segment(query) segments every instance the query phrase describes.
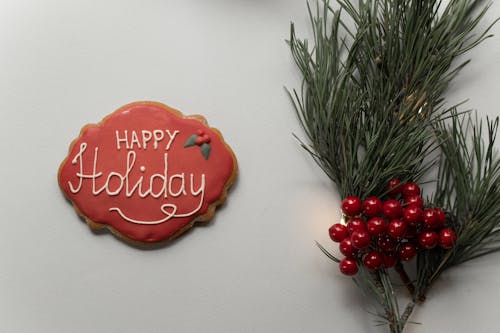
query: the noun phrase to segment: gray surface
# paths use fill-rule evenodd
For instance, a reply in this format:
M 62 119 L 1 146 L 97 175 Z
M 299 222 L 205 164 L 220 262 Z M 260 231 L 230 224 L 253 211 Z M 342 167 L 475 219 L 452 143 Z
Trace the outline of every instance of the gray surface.
M 374 327 L 357 289 L 314 247 L 314 239 L 334 249 L 325 232 L 337 216 L 338 198 L 327 179 L 298 146 L 291 133 L 301 133 L 282 85 L 297 86 L 299 78 L 284 42 L 290 20 L 296 20 L 299 30 L 307 30 L 305 1 L 221 1 L 159 1 L 45 1 L 0 1 L 0 148 L 1 154 L 0 311 L 0 332 L 122 332 L 335 332 L 386 332 Z M 227 204 L 207 227 L 196 227 L 172 246 L 144 252 L 123 244 L 108 234 L 94 235 L 76 216 L 57 188 L 56 173 L 69 145 L 84 124 L 97 121 L 123 104 L 142 99 L 162 101 L 188 114 L 203 113 L 212 125 L 221 129 L 239 159 L 240 176 L 229 197 Z M 425 324 L 411 327 L 407 332 L 496 332 L 500 300 L 500 255 L 493 255 L 448 272 L 441 279 L 425 304 L 412 318 Z M 485 43 L 470 54 L 474 60 L 448 93 L 453 102 L 470 96 L 469 107 L 478 109 L 481 115 L 498 115 L 498 85 L 500 81 L 500 36 Z M 500 3 L 495 1 L 486 21 L 500 14 Z

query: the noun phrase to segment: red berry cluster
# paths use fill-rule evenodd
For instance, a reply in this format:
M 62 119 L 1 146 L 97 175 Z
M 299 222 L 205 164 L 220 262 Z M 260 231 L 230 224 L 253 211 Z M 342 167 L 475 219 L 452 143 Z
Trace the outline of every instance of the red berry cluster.
M 199 129 L 198 129 L 196 134 L 197 134 L 198 137 L 196 139 L 195 144 L 199 146 L 206 143 L 210 143 L 210 138 L 203 130 Z
M 419 186 L 411 182 L 404 184 L 394 178 L 388 185 L 389 198 L 385 201 L 377 197 L 369 197 L 362 201 L 359 197 L 349 196 L 342 201 L 342 212 L 349 219 L 346 225 L 337 223 L 330 227 L 329 233 L 332 240 L 339 243 L 340 252 L 346 257 L 339 264 L 340 270 L 344 275 L 355 275 L 358 271 L 358 263 L 362 263 L 369 270 L 394 267 L 399 261 L 409 261 L 416 255 L 418 250 L 429 250 L 439 246 L 444 249 L 452 248 L 456 240 L 456 234 L 452 229 L 445 227 L 446 219 L 446 213 L 440 208 L 424 208 Z

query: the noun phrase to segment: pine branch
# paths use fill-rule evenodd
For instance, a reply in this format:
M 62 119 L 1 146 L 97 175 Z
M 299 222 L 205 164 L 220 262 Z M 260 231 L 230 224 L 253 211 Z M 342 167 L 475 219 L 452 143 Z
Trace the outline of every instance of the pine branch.
M 484 142 L 483 135 L 484 126 L 481 121 L 468 115 L 455 116 L 449 126 L 442 122 L 435 131 L 442 141 L 441 147 L 443 154 L 439 170 L 439 179 L 433 201 L 438 205 L 445 207 L 449 212 L 449 219 L 454 229 L 458 231 L 458 236 L 456 244 L 452 251 L 436 251 L 420 256 L 419 261 L 420 265 L 418 282 L 419 294 L 424 295 L 433 281 L 438 276 L 447 268 L 493 252 L 500 251 L 500 158 L 494 147 L 499 125 L 499 119 L 486 121 L 487 138 Z
M 347 36 L 341 36 L 341 30 L 347 26 L 338 10 L 333 10 L 327 1 L 322 10 L 318 5 L 315 13 L 308 7 L 313 29 L 314 46 L 310 48 L 307 40 L 298 40 L 292 23 L 289 43 L 295 61 L 304 78 L 300 93 L 294 90 L 290 93 L 296 112 L 310 144 L 303 144 L 321 168 L 337 185 L 341 195 L 383 194 L 383 185 L 393 177 L 418 180 L 436 161 L 423 162 L 423 157 L 429 155 L 434 150 L 432 126 L 449 111 L 442 108 L 442 95 L 451 80 L 467 62 L 452 68 L 453 60 L 488 37 L 485 33 L 474 38 L 470 34 L 484 15 L 486 7 L 475 17 L 471 18 L 470 13 L 476 2 L 468 0 L 452 1 L 444 9 L 444 14 L 439 16 L 438 12 L 442 5 L 439 1 L 359 1 L 359 8 L 355 8 L 349 1 L 338 1 L 343 9 L 356 23 L 356 30 L 347 30 Z
M 417 181 L 431 168 L 440 162 L 434 157 L 440 148 L 444 150 L 441 140 L 451 141 L 436 133 L 445 118 L 457 119 L 457 114 L 444 107 L 443 95 L 449 84 L 469 61 L 454 64 L 456 59 L 489 37 L 489 28 L 477 36 L 474 31 L 488 9 L 480 0 L 454 0 L 444 4 L 439 0 L 359 0 L 356 6 L 347 0 L 337 0 L 341 10 L 334 9 L 327 0 L 313 10 L 307 5 L 312 27 L 312 42 L 297 37 L 294 25 L 291 25 L 289 44 L 293 58 L 303 76 L 302 89 L 289 91 L 298 118 L 306 136 L 301 145 L 335 184 L 341 196 L 354 195 L 364 198 L 374 195 L 381 196 L 386 192 L 385 186 L 391 178 L 398 178 L 402 181 Z M 449 264 L 457 263 L 458 253 L 470 258 L 497 250 L 496 243 L 500 235 L 496 227 L 488 228 L 478 222 L 491 217 L 492 210 L 477 209 L 469 212 L 470 219 L 462 220 L 462 213 L 450 197 L 438 193 L 436 202 L 445 202 L 452 208 L 453 226 L 468 225 L 460 231 L 459 244 L 453 252 L 433 251 L 418 257 L 417 267 L 419 274 L 413 299 L 401 315 L 392 284 L 385 269 L 371 275 L 362 269 L 353 280 L 382 307 L 384 318 L 392 332 L 402 332 L 416 303 L 422 299 L 431 279 Z M 442 176 L 450 182 L 440 182 L 443 193 L 455 186 L 458 192 L 471 189 L 460 183 L 451 185 L 454 174 L 442 166 Z M 469 156 L 465 151 L 465 162 L 454 165 L 457 173 L 464 172 Z M 494 191 L 493 187 L 477 183 L 472 189 Z M 485 246 L 475 246 L 472 242 L 479 239 Z M 461 146 L 462 137 L 458 130 L 455 134 Z M 483 199 L 478 195 L 473 199 Z

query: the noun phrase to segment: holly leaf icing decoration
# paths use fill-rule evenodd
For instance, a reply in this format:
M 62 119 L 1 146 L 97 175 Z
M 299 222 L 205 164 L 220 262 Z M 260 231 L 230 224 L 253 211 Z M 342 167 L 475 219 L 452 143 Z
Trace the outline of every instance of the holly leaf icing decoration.
M 206 161 L 207 160 L 208 160 L 211 150 L 211 148 L 210 144 L 206 143 L 205 143 L 201 145 L 201 152 Z
M 198 136 L 195 134 L 194 134 L 190 136 L 187 140 L 184 145 L 184 147 L 190 147 L 196 145 L 196 140 Z

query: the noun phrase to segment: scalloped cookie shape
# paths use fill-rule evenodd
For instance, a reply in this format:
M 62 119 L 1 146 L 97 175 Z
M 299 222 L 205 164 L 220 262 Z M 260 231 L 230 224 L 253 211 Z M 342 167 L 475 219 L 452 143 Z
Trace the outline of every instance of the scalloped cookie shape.
M 142 243 L 154 243 L 174 238 L 191 227 L 198 221 L 208 221 L 213 217 L 216 207 L 226 200 L 227 190 L 235 181 L 237 174 L 237 162 L 234 154 L 217 129 L 209 127 L 203 116 L 184 116 L 178 111 L 158 102 L 135 102 L 124 106 L 106 117 L 100 123 L 83 126 L 79 136 L 70 145 L 69 153 L 59 168 L 58 177 L 59 186 L 65 195 L 72 203 L 77 213 L 83 217 L 91 229 L 106 228 L 126 241 Z

